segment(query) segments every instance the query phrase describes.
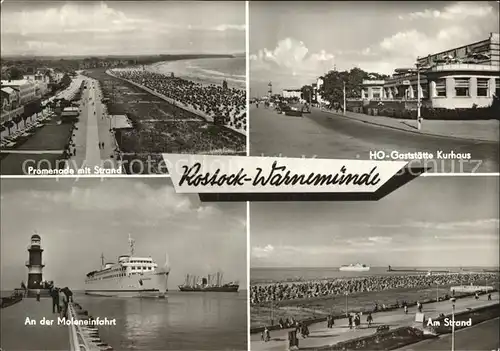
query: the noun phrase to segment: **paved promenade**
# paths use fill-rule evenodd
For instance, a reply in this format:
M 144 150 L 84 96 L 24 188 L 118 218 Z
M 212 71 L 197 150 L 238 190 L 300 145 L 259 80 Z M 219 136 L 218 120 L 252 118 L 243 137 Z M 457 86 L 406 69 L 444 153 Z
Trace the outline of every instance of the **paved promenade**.
M 468 328 L 458 330 L 455 334 L 455 343 L 457 351 L 467 351 L 471 350 L 482 351 L 500 350 L 499 332 L 500 324 L 500 319 L 496 318 L 476 325 Z M 431 350 L 436 351 L 447 351 L 451 349 L 451 334 L 447 334 L 437 338 L 424 341 L 414 344 L 406 346 L 397 350 L 414 351 L 427 351 Z
M 57 325 L 57 320 L 58 314 L 52 314 L 52 302 L 51 298 L 41 298 L 40 303 L 33 298 L 26 298 L 20 302 L 9 307 L 1 309 L 0 329 L 1 339 L 0 347 L 4 350 L 9 351 L 20 350 L 24 351 L 37 350 L 69 350 L 69 326 Z M 53 326 L 46 326 L 40 325 L 40 321 L 44 318 L 55 321 Z M 38 322 L 37 325 L 25 325 L 26 316 Z
M 393 328 L 408 326 L 420 326 L 423 324 L 414 322 L 417 307 L 411 307 L 407 316 L 402 309 L 385 312 L 380 312 L 372 314 L 374 322 L 371 328 L 368 328 L 366 324 L 366 316 L 362 316 L 362 323 L 360 329 L 349 329 L 347 318 L 335 320 L 335 326 L 331 329 L 326 328 L 326 322 L 316 323 L 310 326 L 309 325 L 310 335 L 306 340 L 299 337 L 299 348 L 311 348 L 330 345 L 356 338 L 370 335 L 376 332 L 376 327 L 382 324 L 389 325 Z M 282 329 L 284 330 L 271 331 L 271 342 L 265 342 L 261 341 L 260 333 L 251 335 L 251 345 L 252 351 L 261 350 L 286 350 L 288 343 L 288 331 L 293 329 Z M 477 302 L 473 297 L 469 298 L 457 299 L 456 304 L 456 313 L 464 312 L 471 308 L 476 308 L 500 303 L 499 302 L 499 294 L 495 292 L 492 296 L 492 301 L 487 301 L 487 296 L 482 296 Z M 440 313 L 447 314 L 451 314 L 451 304 L 448 300 L 444 302 L 424 304 L 423 313 L 428 317 L 434 318 L 438 317 Z
M 462 121 L 426 120 L 424 119 L 420 130 L 417 129 L 417 124 L 416 120 L 400 119 L 383 116 L 373 116 L 347 111 L 345 115 L 328 110 L 323 110 L 337 117 L 349 118 L 379 126 L 397 129 L 399 130 L 427 135 L 449 137 L 476 141 L 493 142 L 499 142 L 500 122 L 496 120 Z
M 106 168 L 116 168 L 116 161 L 112 157 L 114 150 L 114 142 L 113 137 L 109 130 L 110 124 L 105 107 L 101 101 L 102 94 L 98 87 L 98 81 L 91 79 L 86 79 L 88 88 L 83 91 L 81 103 L 81 112 L 79 120 L 76 125 L 77 129 L 74 133 L 75 135 L 73 139 L 77 154 L 71 157 L 70 166 L 78 168 L 83 166 L 89 167 L 93 170 L 95 166 Z M 104 141 L 104 149 L 98 146 Z

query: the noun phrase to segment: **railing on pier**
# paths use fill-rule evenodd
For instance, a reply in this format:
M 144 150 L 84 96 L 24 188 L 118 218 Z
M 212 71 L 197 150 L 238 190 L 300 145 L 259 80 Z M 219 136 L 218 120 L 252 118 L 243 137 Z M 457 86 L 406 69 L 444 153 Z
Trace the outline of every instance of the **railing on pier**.
M 89 351 L 100 350 L 97 348 L 88 340 L 88 336 L 85 332 L 82 326 L 72 324 L 69 324 L 69 329 L 70 351 Z M 67 319 L 72 320 L 77 320 L 77 316 L 74 307 L 73 303 L 68 303 Z

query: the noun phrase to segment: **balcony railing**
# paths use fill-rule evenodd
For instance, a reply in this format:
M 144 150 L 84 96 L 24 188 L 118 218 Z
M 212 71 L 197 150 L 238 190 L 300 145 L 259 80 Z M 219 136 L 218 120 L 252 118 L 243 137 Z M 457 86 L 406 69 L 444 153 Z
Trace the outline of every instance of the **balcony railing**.
M 456 64 L 439 64 L 435 65 L 428 70 L 432 72 L 447 71 L 459 70 L 460 71 L 468 71 L 466 70 L 477 71 L 497 72 L 500 70 L 500 66 L 496 65 L 474 64 L 464 64 L 458 63 Z
M 29 262 L 31 261 L 27 260 L 25 262 L 26 267 L 28 265 L 38 266 L 38 264 L 33 264 Z M 42 261 L 40 266 L 44 267 L 45 266 L 45 262 L 43 261 Z

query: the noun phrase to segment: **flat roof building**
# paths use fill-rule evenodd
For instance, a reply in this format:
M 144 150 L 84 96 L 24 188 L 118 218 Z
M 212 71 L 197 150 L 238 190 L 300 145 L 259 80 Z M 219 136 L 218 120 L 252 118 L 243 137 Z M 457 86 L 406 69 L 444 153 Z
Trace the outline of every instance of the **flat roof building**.
M 300 99 L 302 96 L 302 91 L 299 89 L 284 89 L 282 92 L 283 99 L 284 98 L 296 98 Z
M 396 69 L 393 76 L 385 80 L 369 80 L 363 81 L 362 100 L 416 100 L 420 93 L 420 98 L 434 108 L 440 108 L 453 109 L 458 108 L 485 107 L 491 105 L 494 95 L 500 96 L 500 60 L 499 33 L 492 33 L 488 39 L 417 59 L 417 63 L 420 71 L 420 78 L 417 74 L 417 68 L 406 68 Z

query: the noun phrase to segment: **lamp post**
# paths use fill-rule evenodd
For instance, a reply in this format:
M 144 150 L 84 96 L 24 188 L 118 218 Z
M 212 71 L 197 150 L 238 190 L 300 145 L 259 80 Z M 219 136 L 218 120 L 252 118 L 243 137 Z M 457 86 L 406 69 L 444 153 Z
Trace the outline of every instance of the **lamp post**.
M 348 316 L 348 293 L 346 290 L 345 294 L 346 298 L 346 316 Z
M 422 119 L 421 116 L 421 108 L 420 83 L 420 65 L 417 60 L 416 68 L 417 66 L 417 127 L 419 131 L 421 128 Z
M 437 283 L 436 290 L 436 302 L 439 302 L 439 283 Z
M 346 112 L 346 84 L 344 80 L 343 82 L 343 113 L 345 116 Z
M 455 351 L 455 303 L 456 299 L 454 298 L 451 299 L 452 305 L 452 327 L 451 346 L 451 351 Z

